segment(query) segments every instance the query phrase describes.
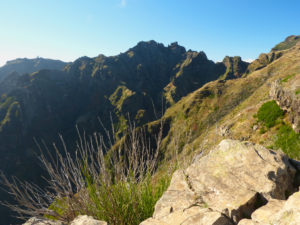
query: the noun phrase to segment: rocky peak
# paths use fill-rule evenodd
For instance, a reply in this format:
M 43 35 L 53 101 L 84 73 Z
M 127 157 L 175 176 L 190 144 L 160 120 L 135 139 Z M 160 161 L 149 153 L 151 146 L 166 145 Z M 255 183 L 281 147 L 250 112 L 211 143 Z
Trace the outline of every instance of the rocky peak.
M 169 50 L 170 48 L 172 52 L 179 54 L 184 54 L 186 51 L 186 49 L 182 46 L 179 45 L 178 42 L 174 42 L 172 43 L 168 46 Z
M 149 49 L 153 49 L 164 48 L 164 45 L 153 40 L 149 40 L 151 41 L 143 41 L 139 42 L 136 46 L 128 50 L 137 51 L 137 52 Z
M 232 57 L 226 56 L 223 60 L 223 64 L 225 65 L 226 69 L 224 76 L 225 79 L 231 79 L 241 77 L 245 72 L 249 64 L 249 63 L 242 61 L 241 57 L 240 56 L 236 56 Z
M 37 58 L 32 59 L 24 58 L 20 58 L 13 60 L 9 61 L 2 67 L 0 67 L 0 82 L 6 78 L 4 77 L 6 77 L 13 72 L 17 72 L 21 75 L 27 73 L 31 73 L 44 69 L 62 70 L 62 69 L 68 64 L 59 60 L 46 59 L 44 58 L 39 57 Z

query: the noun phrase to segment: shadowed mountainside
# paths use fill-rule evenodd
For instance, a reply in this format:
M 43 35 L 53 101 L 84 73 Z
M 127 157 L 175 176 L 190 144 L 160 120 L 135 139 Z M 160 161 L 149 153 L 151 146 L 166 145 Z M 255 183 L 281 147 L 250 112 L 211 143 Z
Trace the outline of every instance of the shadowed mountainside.
M 269 94 L 272 84 L 275 80 L 282 79 L 284 84 L 292 82 L 299 77 L 300 48 L 296 36 L 291 36 L 282 43 L 292 43 L 282 49 L 276 48 L 269 53 L 261 54 L 258 59 L 249 64 L 242 61 L 240 57 L 225 57 L 223 62 L 215 63 L 207 58 L 204 52 L 187 51 L 175 42 L 166 47 L 154 41 L 141 42 L 121 55 L 109 57 L 102 55 L 93 58 L 83 57 L 66 66 L 63 71 L 51 70 L 43 70 L 30 74 L 19 75 L 14 73 L 7 77 L 0 85 L 1 98 L 0 103 L 0 157 L 5 159 L 0 168 L 7 173 L 40 183 L 41 170 L 37 169 L 36 148 L 33 137 L 39 140 L 43 139 L 48 146 L 53 141 L 57 142 L 57 133 L 62 134 L 71 150 L 76 138 L 75 125 L 88 134 L 102 129 L 97 118 L 102 120 L 104 126 L 109 127 L 112 119 L 116 137 L 120 141 L 124 131 L 128 125 L 128 120 L 134 121 L 139 126 L 146 126 L 149 134 L 157 132 L 158 119 L 162 117 L 167 123 L 162 142 L 163 154 L 162 158 L 166 163 L 173 157 L 175 150 L 180 160 L 184 161 L 199 153 L 204 154 L 221 140 L 227 138 L 252 141 L 274 149 L 283 148 L 276 141 L 281 134 L 279 129 L 290 127 L 287 113 L 276 122 L 276 126 L 267 129 L 262 122 L 258 121 L 256 114 L 263 103 L 274 99 Z M 300 149 L 294 151 L 292 156 L 287 148 L 282 150 L 294 158 L 299 158 Z M 164 172 L 164 162 L 157 175 Z M 162 104 L 167 110 L 162 114 Z
M 174 42 L 167 47 L 154 41 L 139 43 L 134 47 L 119 55 L 110 57 L 100 55 L 94 58 L 82 57 L 65 66 L 64 70 L 43 69 L 36 72 L 19 75 L 18 67 L 0 83 L 0 156 L 3 161 L 0 168 L 6 173 L 41 183 L 40 175 L 42 171 L 38 169 L 36 155 L 38 151 L 33 138 L 37 140 L 43 140 L 48 146 L 53 142 L 58 142 L 58 133 L 63 135 L 67 144 L 71 149 L 77 138 L 75 126 L 89 134 L 101 129 L 99 118 L 103 123 L 105 127 L 111 127 L 111 117 L 117 139 L 122 137 L 122 132 L 126 129 L 129 119 L 140 126 L 157 119 L 162 116 L 162 107 L 168 107 L 174 104 L 184 96 L 196 90 L 208 82 L 222 77 L 228 79 L 241 76 L 246 68 L 235 67 L 235 61 L 228 57 L 226 62 L 216 63 L 208 59 L 203 52 L 186 51 L 183 47 Z M 227 75 L 229 70 L 235 76 Z M 10 62 L 6 67 L 15 63 Z M 239 57 L 239 63 L 243 63 Z

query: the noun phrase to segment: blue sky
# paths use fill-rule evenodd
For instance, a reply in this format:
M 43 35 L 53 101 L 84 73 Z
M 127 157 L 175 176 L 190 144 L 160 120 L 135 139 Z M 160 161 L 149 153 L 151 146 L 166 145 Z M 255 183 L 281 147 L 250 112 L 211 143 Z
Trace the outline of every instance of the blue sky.
M 240 55 L 244 60 L 255 59 L 261 52 L 267 52 L 275 45 L 291 34 L 300 34 L 300 1 L 293 0 L 0 0 L 0 66 L 8 60 L 20 57 L 33 58 L 37 56 L 72 61 L 83 55 L 93 57 L 99 54 L 115 55 L 125 51 L 140 41 L 155 40 L 166 45 L 172 42 L 177 41 L 188 49 L 205 52 L 209 58 L 215 61 L 221 61 L 225 55 L 233 56 Z

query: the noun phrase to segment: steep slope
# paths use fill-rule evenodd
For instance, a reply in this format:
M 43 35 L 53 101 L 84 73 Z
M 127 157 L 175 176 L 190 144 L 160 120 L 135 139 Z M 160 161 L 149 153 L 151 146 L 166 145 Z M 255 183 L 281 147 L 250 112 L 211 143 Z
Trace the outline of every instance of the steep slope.
M 278 118 L 275 122 L 275 126 L 268 128 L 257 118 L 257 114 L 263 103 L 272 101 L 275 98 L 270 93 L 272 85 L 276 80 L 281 79 L 281 83 L 284 88 L 290 90 L 297 97 L 299 93 L 298 81 L 300 76 L 300 42 L 289 49 L 278 52 L 281 56 L 263 67 L 249 74 L 245 74 L 240 78 L 232 80 L 220 80 L 207 83 L 203 87 L 184 97 L 174 105 L 167 109 L 164 118 L 170 121 L 170 129 L 163 142 L 165 149 L 165 157 L 167 160 L 173 157 L 175 151 L 180 154 L 180 158 L 185 161 L 201 151 L 205 155 L 208 149 L 215 145 L 221 140 L 225 138 L 229 138 L 241 140 L 248 140 L 266 147 L 276 149 L 280 148 L 292 158 L 300 158 L 300 147 L 295 143 L 295 147 L 291 147 L 292 143 L 300 138 L 290 130 L 292 127 L 292 121 L 287 118 L 294 118 L 297 111 L 292 112 L 289 109 L 282 118 Z M 282 98 L 287 104 L 288 98 Z M 283 141 L 287 141 L 288 145 L 283 145 Z M 285 139 L 289 136 L 295 139 Z M 253 66 L 254 62 L 247 67 Z M 291 117 L 290 113 L 294 113 Z
M 33 59 L 21 58 L 9 61 L 3 66 L 0 69 L 0 82 L 6 78 L 9 75 L 14 72 L 16 72 L 21 75 L 25 73 L 32 73 L 42 69 L 46 69 L 61 70 L 67 65 L 67 63 L 57 60 L 47 59 L 38 57 Z

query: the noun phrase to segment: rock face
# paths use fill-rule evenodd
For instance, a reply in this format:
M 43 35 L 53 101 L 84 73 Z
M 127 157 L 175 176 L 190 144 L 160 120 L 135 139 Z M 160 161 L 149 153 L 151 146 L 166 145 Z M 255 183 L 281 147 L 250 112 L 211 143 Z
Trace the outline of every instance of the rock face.
M 226 67 L 226 71 L 224 75 L 224 78 L 227 79 L 231 79 L 241 77 L 245 72 L 249 64 L 249 63 L 242 61 L 241 57 L 237 56 L 233 57 L 226 56 L 223 60 L 223 63 Z
M 279 105 L 282 109 L 287 111 L 288 112 L 289 120 L 291 123 L 293 128 L 296 132 L 300 132 L 300 100 L 295 93 L 299 88 L 300 86 L 300 80 L 295 80 L 292 85 L 287 88 L 283 87 L 280 80 L 277 80 L 271 84 L 270 95 Z
M 217 225 L 236 224 L 244 218 L 250 219 L 255 214 L 254 218 L 272 215 L 269 211 L 265 213 L 271 205 L 272 210 L 277 212 L 282 207 L 282 213 L 277 215 L 280 221 L 282 217 L 286 211 L 293 207 L 289 201 L 295 203 L 295 200 L 290 200 L 294 195 L 290 197 L 283 208 L 282 206 L 289 193 L 293 193 L 297 189 L 293 186 L 293 182 L 296 170 L 290 163 L 288 158 L 282 153 L 269 150 L 261 146 L 252 144 L 247 142 L 242 142 L 231 140 L 223 140 L 218 146 L 207 155 L 197 160 L 185 170 L 178 170 L 174 174 L 169 188 L 155 206 L 155 210 L 153 217 L 141 223 L 141 225 L 178 224 L 194 224 Z M 252 221 L 242 220 L 242 224 L 256 224 Z M 294 214 L 296 217 L 298 212 L 296 208 Z M 254 211 L 259 208 L 260 211 Z
M 91 216 L 83 215 L 81 215 L 77 217 L 69 224 L 72 225 L 107 225 L 107 223 L 106 222 L 93 219 Z M 65 224 L 59 221 L 55 221 L 44 219 L 39 219 L 34 217 L 30 219 L 25 223 L 22 225 L 63 225 Z

